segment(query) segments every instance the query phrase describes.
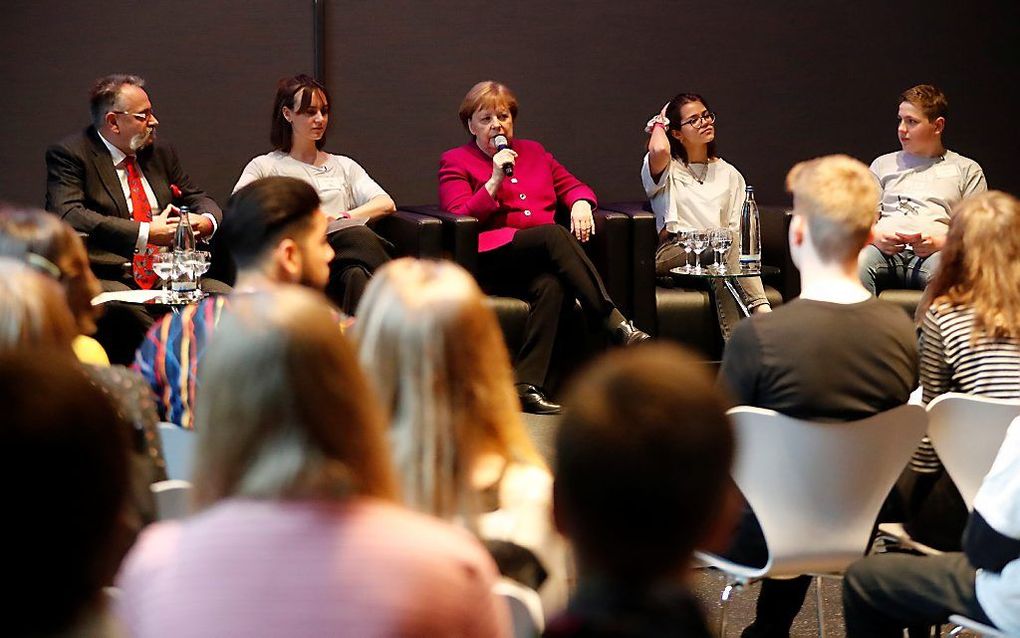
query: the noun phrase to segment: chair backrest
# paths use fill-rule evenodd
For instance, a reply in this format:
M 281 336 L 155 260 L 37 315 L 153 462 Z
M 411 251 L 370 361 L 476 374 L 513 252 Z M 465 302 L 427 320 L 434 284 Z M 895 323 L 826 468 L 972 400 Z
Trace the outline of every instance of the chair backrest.
M 512 625 L 512 635 L 516 638 L 531 638 L 541 634 L 544 630 L 544 618 L 540 598 L 537 592 L 525 586 L 507 578 L 502 578 L 493 586 L 493 592 L 505 600 L 509 607 Z
M 193 486 L 190 482 L 182 480 L 168 480 L 155 483 L 149 486 L 154 496 L 157 513 L 157 517 L 159 521 L 179 519 L 186 517 L 190 510 L 190 494 Z
M 919 406 L 903 405 L 865 419 L 849 422 L 814 422 L 795 419 L 770 410 L 741 406 L 728 411 L 736 431 L 737 447 L 732 476 L 758 517 L 769 549 L 770 573 L 778 576 L 811 573 L 839 573 L 864 553 L 880 508 L 922 437 L 927 423 L 925 410 Z
M 943 465 L 959 491 L 969 509 L 973 509 L 973 501 L 982 481 L 991 467 L 1005 437 L 1008 426 L 1015 417 L 1020 416 L 1020 399 L 999 399 L 956 393 L 949 393 L 939 396 L 928 404 L 929 421 L 928 434 Z
M 190 480 L 196 443 L 197 434 L 192 430 L 188 430 L 172 423 L 160 422 L 159 427 L 159 432 L 167 468 L 167 475 L 169 479 Z

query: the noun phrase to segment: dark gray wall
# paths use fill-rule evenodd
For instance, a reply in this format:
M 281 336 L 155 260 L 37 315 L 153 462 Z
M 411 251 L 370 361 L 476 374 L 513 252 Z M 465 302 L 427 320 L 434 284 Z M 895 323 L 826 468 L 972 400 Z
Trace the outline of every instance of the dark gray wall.
M 603 200 L 642 198 L 638 172 L 645 145 L 644 122 L 680 90 L 701 92 L 718 113 L 719 150 L 759 188 L 761 202 L 785 202 L 784 174 L 795 161 L 823 154 L 843 151 L 868 162 L 879 154 L 898 149 L 895 119 L 898 93 L 913 84 L 934 81 L 949 94 L 952 110 L 946 138 L 952 148 L 981 162 L 992 185 L 1020 193 L 1014 162 L 1018 138 L 1012 111 L 1018 106 L 1015 72 L 1005 56 L 1016 49 L 1017 2 L 758 1 L 726 2 L 659 0 L 518 0 L 502 3 L 336 0 L 344 9 L 329 12 L 327 76 L 342 114 L 334 124 L 333 146 L 356 156 L 402 202 L 436 200 L 435 167 L 440 153 L 466 139 L 455 112 L 465 92 L 476 81 L 495 78 L 513 87 L 521 103 L 515 134 L 541 140 L 565 165 L 592 185 Z
M 1019 102 L 1012 59 L 1019 2 L 886 2 L 881 0 L 810 2 L 682 2 L 674 0 L 518 0 L 510 3 L 402 0 L 327 0 L 326 79 L 336 102 L 327 149 L 356 157 L 403 204 L 435 202 L 435 171 L 439 153 L 467 139 L 455 113 L 461 97 L 476 80 L 493 78 L 511 85 L 521 101 L 516 134 L 541 141 L 576 174 L 591 183 L 604 201 L 642 197 L 637 173 L 644 146 L 643 123 L 674 93 L 687 89 L 703 93 L 717 112 L 720 151 L 758 187 L 763 202 L 784 203 L 783 177 L 793 162 L 824 153 L 845 152 L 865 160 L 898 147 L 895 135 L 896 96 L 903 88 L 924 81 L 940 84 L 951 97 L 947 145 L 983 164 L 991 186 L 1020 193 L 1015 161 L 1018 138 L 1013 115 Z M 192 176 L 222 202 L 247 159 L 268 149 L 268 114 L 277 77 L 312 69 L 312 0 L 102 2 L 18 2 L 4 6 L 0 34 L 0 71 L 6 87 L 0 124 L 0 198 L 41 204 L 44 186 L 42 155 L 46 144 L 86 124 L 85 92 L 91 79 L 115 69 L 145 74 L 164 135 L 176 143 Z
M 132 72 L 145 77 L 162 136 L 175 144 L 191 177 L 223 204 L 246 161 L 269 147 L 268 126 L 276 78 L 313 69 L 311 1 L 264 0 L 226 1 L 174 0 L 117 1 L 95 0 L 87 2 L 14 0 L 0 8 L 0 76 L 4 86 L 0 122 L 0 198 L 42 206 L 45 192 L 44 152 L 47 145 L 89 124 L 87 94 L 93 79 L 112 72 Z

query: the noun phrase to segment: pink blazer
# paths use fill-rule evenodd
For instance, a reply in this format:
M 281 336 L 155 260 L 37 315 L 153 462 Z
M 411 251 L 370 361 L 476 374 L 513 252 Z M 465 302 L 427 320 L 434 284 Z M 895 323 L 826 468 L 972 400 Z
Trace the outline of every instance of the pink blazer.
M 492 173 L 492 160 L 472 142 L 445 152 L 440 159 L 439 178 L 439 202 L 442 209 L 456 214 L 477 217 L 483 227 L 479 237 L 479 251 L 483 252 L 497 248 L 510 242 L 518 229 L 553 223 L 558 201 L 569 207 L 579 200 L 588 200 L 595 209 L 597 201 L 593 191 L 564 168 L 540 143 L 516 138 L 512 143 L 512 149 L 518 153 L 514 177 L 504 179 L 495 197 L 491 197 L 484 187 Z

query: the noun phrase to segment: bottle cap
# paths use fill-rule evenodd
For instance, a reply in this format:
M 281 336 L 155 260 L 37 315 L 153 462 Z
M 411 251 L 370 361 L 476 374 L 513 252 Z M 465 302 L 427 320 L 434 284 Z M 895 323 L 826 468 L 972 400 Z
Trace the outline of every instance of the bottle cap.
M 746 185 L 746 192 L 749 193 L 753 193 L 754 191 L 754 187 L 751 185 Z

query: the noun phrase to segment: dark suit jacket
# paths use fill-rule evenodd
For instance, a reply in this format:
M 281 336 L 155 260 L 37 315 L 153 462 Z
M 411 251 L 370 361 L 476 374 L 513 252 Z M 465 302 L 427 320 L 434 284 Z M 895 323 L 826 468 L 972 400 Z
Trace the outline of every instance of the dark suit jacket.
M 73 135 L 50 147 L 46 150 L 47 180 L 46 209 L 58 215 L 77 230 L 87 234 L 90 260 L 101 263 L 108 262 L 112 252 L 124 259 L 131 259 L 138 236 L 139 223 L 132 220 L 111 156 L 95 128 L 90 126 L 81 133 Z M 154 214 L 160 212 L 171 200 L 170 184 L 176 184 L 183 194 L 174 204 L 190 206 L 193 213 L 214 215 L 218 224 L 222 219 L 222 212 L 215 202 L 196 186 L 182 169 L 176 153 L 172 146 L 158 141 L 137 152 L 137 161 L 158 202 Z

